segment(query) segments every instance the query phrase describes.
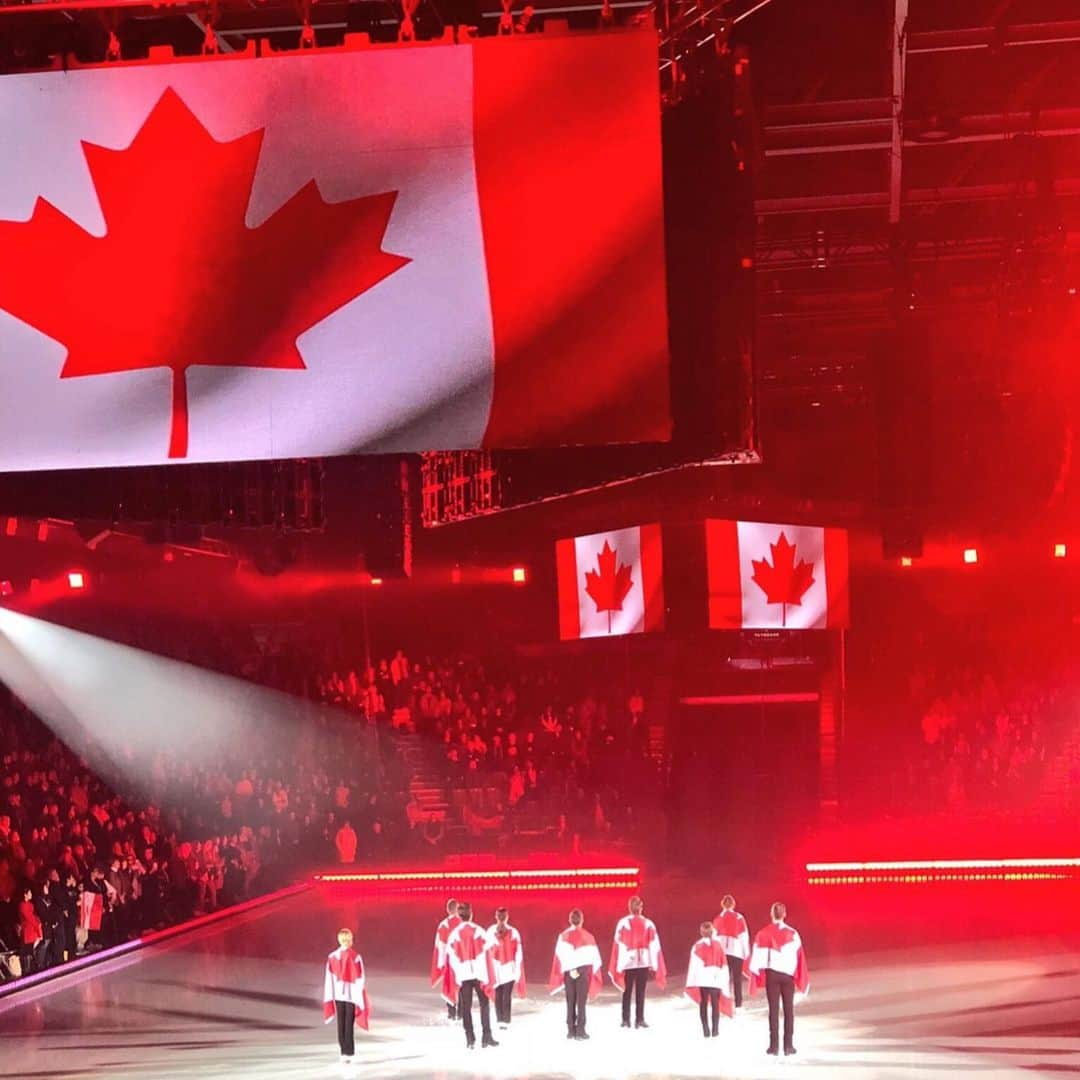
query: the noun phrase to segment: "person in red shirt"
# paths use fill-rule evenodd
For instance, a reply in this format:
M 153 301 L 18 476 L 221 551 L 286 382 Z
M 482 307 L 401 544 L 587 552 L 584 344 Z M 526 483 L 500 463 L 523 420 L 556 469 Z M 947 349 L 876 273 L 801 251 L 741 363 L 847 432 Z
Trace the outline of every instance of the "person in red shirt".
M 24 963 L 24 973 L 29 974 L 44 968 L 46 947 L 42 925 L 34 906 L 32 890 L 28 887 L 23 890 L 23 898 L 18 907 L 18 918 Z

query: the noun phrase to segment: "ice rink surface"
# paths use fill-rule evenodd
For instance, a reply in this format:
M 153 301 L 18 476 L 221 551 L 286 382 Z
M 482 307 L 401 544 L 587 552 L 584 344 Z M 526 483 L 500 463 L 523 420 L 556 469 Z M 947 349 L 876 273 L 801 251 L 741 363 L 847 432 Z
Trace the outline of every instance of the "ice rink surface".
M 562 998 L 546 992 L 553 942 L 571 903 L 581 903 L 606 959 L 612 928 L 625 903 L 625 895 L 509 897 L 513 919 L 523 932 L 529 990 L 508 1031 L 494 1030 L 499 1047 L 469 1051 L 428 982 L 432 934 L 443 902 L 441 897 L 371 899 L 340 889 L 314 889 L 0 1000 L 0 1076 L 16 1078 L 112 1077 L 178 1080 L 195 1077 L 276 1080 L 347 1076 L 409 1080 L 534 1077 L 603 1080 L 679 1077 L 769 1078 L 793 1072 L 848 1080 L 972 1076 L 986 1079 L 1080 1073 L 1080 957 L 1046 936 L 829 954 L 804 930 L 811 968 L 812 994 L 798 1006 L 795 1059 L 768 1059 L 766 1019 L 760 1001 L 723 1026 L 718 1040 L 702 1038 L 695 1007 L 680 994 L 687 955 L 701 913 L 690 911 L 684 895 L 648 911 L 658 922 L 672 976 L 665 993 L 649 985 L 648 1030 L 621 1030 L 618 993 L 610 984 L 589 1012 L 590 1042 L 567 1042 Z M 355 926 L 367 966 L 373 1013 L 370 1035 L 358 1031 L 356 1061 L 340 1065 L 332 1029 L 321 1024 L 322 967 L 339 925 Z M 472 897 L 486 926 L 496 899 Z

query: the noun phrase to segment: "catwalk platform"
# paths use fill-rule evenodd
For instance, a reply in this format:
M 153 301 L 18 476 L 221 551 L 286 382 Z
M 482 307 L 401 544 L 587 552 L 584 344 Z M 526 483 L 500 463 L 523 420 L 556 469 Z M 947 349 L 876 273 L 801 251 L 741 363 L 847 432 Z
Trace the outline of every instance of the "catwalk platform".
M 758 1003 L 724 1026 L 717 1040 L 702 1038 L 695 1007 L 681 998 L 682 975 L 698 912 L 686 888 L 671 888 L 664 903 L 653 886 L 649 912 L 659 923 L 673 977 L 665 994 L 650 986 L 647 1030 L 621 1030 L 617 991 L 609 985 L 589 1013 L 589 1043 L 566 1042 L 562 997 L 548 997 L 545 984 L 555 935 L 570 904 L 581 903 L 606 955 L 612 927 L 625 902 L 624 894 L 547 894 L 509 901 L 525 941 L 529 996 L 516 1004 L 511 1030 L 495 1032 L 498 1048 L 467 1051 L 460 1028 L 449 1023 L 427 980 L 431 937 L 444 897 L 372 898 L 341 888 L 318 887 L 0 999 L 0 1074 L 14 1078 L 114 1077 L 171 1080 L 194 1077 L 274 1080 L 348 1076 L 360 1078 L 542 1078 L 781 1077 L 794 1071 L 822 1078 L 999 1078 L 1080 1073 L 1080 957 L 1049 936 L 935 945 L 840 951 L 805 913 L 813 989 L 798 1011 L 797 1058 L 766 1058 L 766 1020 Z M 354 926 L 368 967 L 374 1014 L 370 1034 L 358 1033 L 357 1059 L 351 1066 L 340 1065 L 332 1031 L 321 1023 L 321 966 L 339 925 Z M 483 920 L 491 914 L 483 897 L 474 898 Z

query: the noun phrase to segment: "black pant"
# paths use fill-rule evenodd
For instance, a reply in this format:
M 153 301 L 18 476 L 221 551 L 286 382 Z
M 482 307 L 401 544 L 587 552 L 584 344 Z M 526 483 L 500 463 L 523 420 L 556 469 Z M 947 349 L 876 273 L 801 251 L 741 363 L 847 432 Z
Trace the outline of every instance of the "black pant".
M 567 1005 L 567 1022 L 568 1034 L 574 1036 L 584 1035 L 586 1023 L 586 1007 L 592 970 L 590 967 L 580 967 L 573 973 L 565 973 L 564 978 L 564 986 Z
M 769 1030 L 770 1034 L 769 1049 L 775 1052 L 778 1048 L 779 1006 L 782 999 L 784 1015 L 784 1050 L 789 1053 L 793 1048 L 794 1006 L 794 977 L 768 968 L 766 974 L 766 991 L 769 1009 Z
M 335 1000 L 338 1042 L 340 1051 L 343 1056 L 352 1057 L 355 1052 L 354 1036 L 355 1006 L 350 1002 Z
M 489 1000 L 478 979 L 471 979 L 463 982 L 460 988 L 459 999 L 459 1011 L 463 1021 L 467 1044 L 472 1045 L 475 1041 L 475 1036 L 472 1013 L 472 999 L 474 990 L 479 1000 L 482 1035 L 485 1042 L 491 1039 Z
M 742 1007 L 742 985 L 743 959 L 739 957 L 728 955 L 726 958 L 731 980 L 735 1008 Z
M 720 989 L 711 987 L 700 987 L 699 991 L 700 995 L 699 1012 L 702 1025 L 705 1036 L 718 1036 L 719 1024 L 719 1007 Z M 711 1030 L 710 1027 L 709 1014 L 711 1010 Z
M 458 1020 L 458 1012 L 456 1004 L 447 1003 L 447 1015 L 449 1020 L 454 1021 Z
M 628 1024 L 630 1019 L 631 996 L 634 1000 L 635 1010 L 635 1023 L 640 1026 L 644 1021 L 644 1009 L 645 993 L 650 969 L 645 967 L 627 969 L 623 972 L 625 988 L 622 997 L 622 1019 L 624 1024 Z
M 514 983 L 508 982 L 497 986 L 495 994 L 495 1009 L 497 1022 L 508 1025 L 511 1021 L 512 998 Z

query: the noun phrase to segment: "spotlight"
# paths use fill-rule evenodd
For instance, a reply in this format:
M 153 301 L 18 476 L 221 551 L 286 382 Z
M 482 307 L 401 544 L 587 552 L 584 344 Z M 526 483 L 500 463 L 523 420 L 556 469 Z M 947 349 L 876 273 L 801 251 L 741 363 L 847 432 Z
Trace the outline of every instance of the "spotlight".
M 913 558 L 910 556 L 902 556 L 900 559 L 900 563 L 901 567 L 907 568 L 913 566 Z
M 67 575 L 68 586 L 72 590 L 80 590 L 84 589 L 86 584 L 84 574 L 80 571 L 70 571 Z
M 1065 543 L 1056 543 L 1054 546 L 1054 558 L 1065 558 L 1067 553 L 1067 548 Z
M 5 598 L 11 596 L 15 592 L 11 581 L 7 580 L 2 580 L 0 583 L 0 598 Z
M 963 553 L 963 559 L 966 564 L 976 564 L 978 561 L 978 553 L 976 548 L 966 548 Z
M 527 572 L 525 567 L 521 566 L 517 566 L 512 569 L 512 581 L 516 584 L 522 584 L 526 583 L 527 577 Z
M 380 577 L 374 577 L 374 576 L 370 578 L 370 585 L 375 586 L 381 586 L 383 583 L 383 579 Z

